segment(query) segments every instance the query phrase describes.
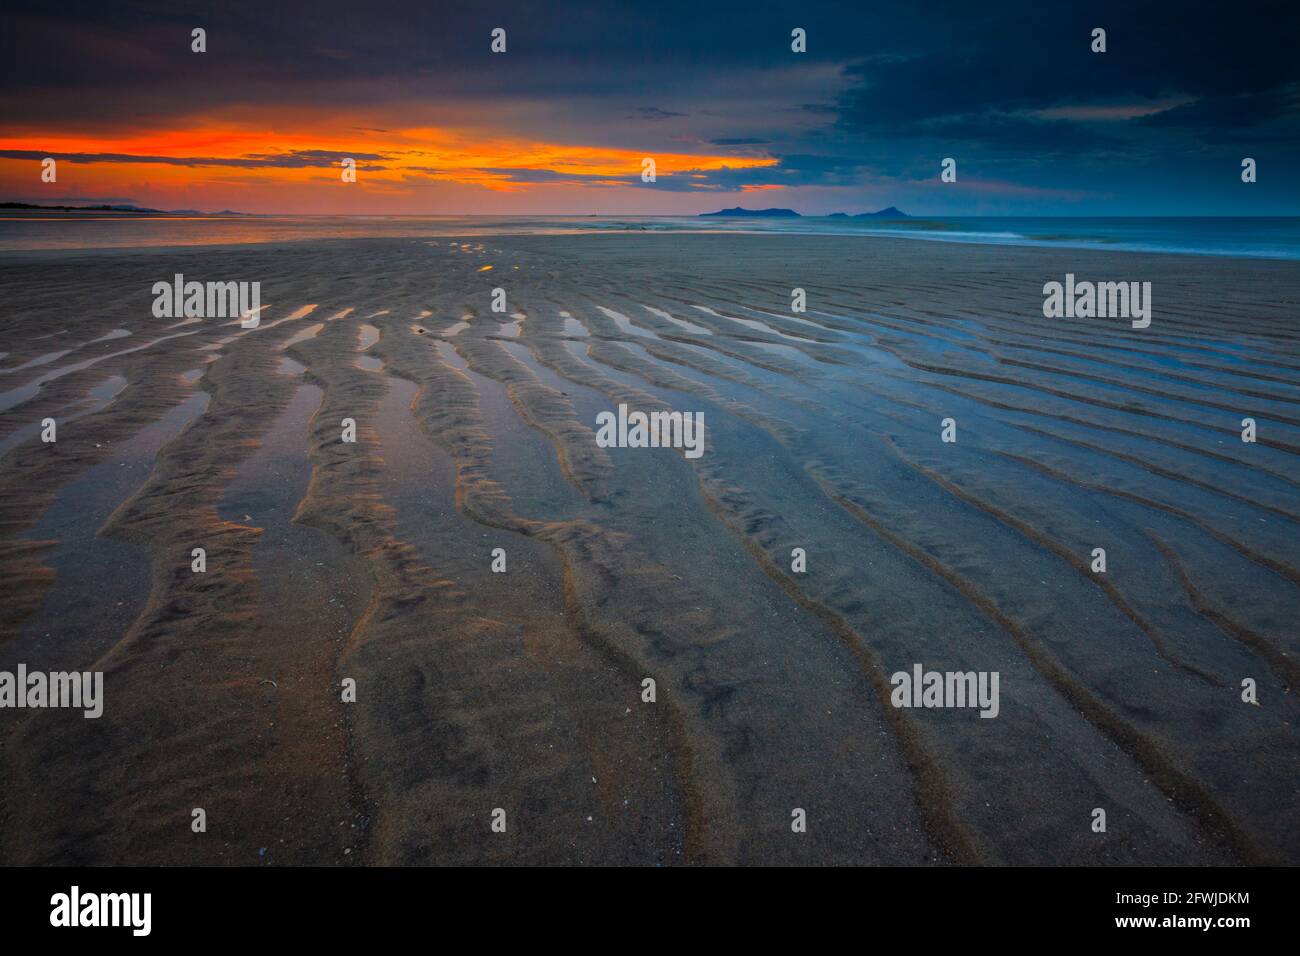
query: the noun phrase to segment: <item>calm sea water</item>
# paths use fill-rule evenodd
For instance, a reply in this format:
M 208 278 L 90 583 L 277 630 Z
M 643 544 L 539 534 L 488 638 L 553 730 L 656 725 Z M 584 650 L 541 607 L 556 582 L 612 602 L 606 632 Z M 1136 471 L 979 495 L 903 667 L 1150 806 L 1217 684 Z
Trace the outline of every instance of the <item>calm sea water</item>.
M 339 217 L 313 216 L 151 217 L 33 213 L 0 213 L 0 251 L 136 248 L 158 246 L 261 243 L 334 238 L 379 237 L 413 237 L 642 232 L 738 232 L 783 234 L 874 235 L 936 241 L 1025 246 L 1049 246 L 1300 260 L 1300 217 L 1196 218 L 974 217 L 886 220 L 805 217 L 794 219 L 737 219 L 682 217 L 411 217 L 401 216 Z

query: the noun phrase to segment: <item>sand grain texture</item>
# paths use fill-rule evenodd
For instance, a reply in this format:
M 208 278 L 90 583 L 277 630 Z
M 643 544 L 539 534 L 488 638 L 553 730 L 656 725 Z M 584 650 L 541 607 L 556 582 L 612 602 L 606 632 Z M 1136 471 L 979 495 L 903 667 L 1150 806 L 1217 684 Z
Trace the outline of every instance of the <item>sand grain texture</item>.
M 0 860 L 6 863 L 427 864 L 1207 864 L 1300 862 L 1300 740 L 1296 694 L 1300 568 L 1300 271 L 1293 263 L 809 236 L 504 236 L 458 244 L 392 238 L 0 258 L 6 309 L 0 330 L 0 669 L 103 669 L 107 703 L 99 721 L 66 711 L 0 710 Z M 1146 331 L 1115 320 L 1044 320 L 1041 286 L 1068 273 L 1150 279 L 1156 315 Z M 262 281 L 262 327 L 152 318 L 150 285 L 173 275 Z M 1001 715 L 891 707 L 889 675 L 912 668 L 999 671 Z M 596 414 L 617 407 L 704 412 L 706 453 L 597 447 Z M 48 415 L 60 423 L 57 444 L 42 444 L 34 427 Z M 808 312 L 789 314 L 792 287 L 808 290 Z M 1240 442 L 1241 418 L 1258 420 L 1259 442 Z M 508 313 L 489 311 L 496 285 L 508 290 Z M 1258 682 L 1259 705 L 1241 702 L 1242 679 Z M 206 548 L 208 571 L 190 572 L 191 548 Z M 940 442 L 940 421 L 957 419 L 958 442 Z M 1092 548 L 1106 548 L 1108 572 L 1090 571 Z M 208 832 L 190 832 L 192 808 L 205 808 Z M 1090 831 L 1093 808 L 1107 809 L 1107 833 Z M 808 571 L 791 571 L 791 549 L 807 550 Z M 808 832 L 791 832 L 793 809 L 807 811 Z M 506 810 L 507 832 L 491 832 L 493 809 Z M 357 703 L 340 701 L 343 680 L 356 681 Z M 340 440 L 345 418 L 356 420 L 357 442 Z M 656 681 L 656 703 L 641 701 L 643 679 Z

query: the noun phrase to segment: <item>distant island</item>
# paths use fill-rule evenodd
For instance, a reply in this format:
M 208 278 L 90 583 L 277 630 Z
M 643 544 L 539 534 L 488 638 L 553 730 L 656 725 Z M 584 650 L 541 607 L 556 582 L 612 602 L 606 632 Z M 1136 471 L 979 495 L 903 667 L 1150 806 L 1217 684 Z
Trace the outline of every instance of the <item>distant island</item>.
M 875 212 L 854 214 L 838 213 L 832 214 L 826 218 L 872 218 L 895 219 L 910 218 L 907 214 L 893 206 Z
M 800 213 L 790 209 L 780 208 L 773 208 L 757 210 L 749 210 L 739 206 L 714 212 L 699 214 L 699 217 L 773 217 L 778 218 L 801 217 Z M 826 218 L 871 218 L 894 219 L 910 218 L 907 214 L 893 206 L 874 212 L 851 215 L 846 213 L 834 213 Z
M 213 214 L 190 209 L 170 210 L 161 210 L 127 204 L 67 205 L 48 205 L 19 202 L 0 202 L 0 210 L 32 210 L 70 212 L 75 211 L 129 213 L 143 215 L 176 216 L 243 216 L 247 214 L 224 209 Z
M 800 214 L 790 209 L 776 208 L 757 210 L 750 210 L 741 207 L 727 208 L 716 212 L 700 214 L 700 217 L 800 217 Z

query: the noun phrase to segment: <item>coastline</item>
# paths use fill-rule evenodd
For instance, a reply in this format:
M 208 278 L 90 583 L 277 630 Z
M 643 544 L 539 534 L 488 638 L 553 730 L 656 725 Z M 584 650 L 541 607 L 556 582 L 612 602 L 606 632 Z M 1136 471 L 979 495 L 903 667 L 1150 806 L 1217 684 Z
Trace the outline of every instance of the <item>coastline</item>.
M 548 235 L 753 235 L 900 238 L 925 241 L 1018 248 L 1071 249 L 1300 261 L 1300 217 L 909 217 L 894 219 L 818 216 L 728 218 L 712 216 L 379 216 L 199 215 L 27 217 L 0 214 L 0 255 L 55 250 L 157 249 L 198 245 L 240 245 L 333 239 L 404 238 L 446 239 L 464 237 Z M 101 237 L 94 232 L 121 226 L 135 233 L 118 232 Z

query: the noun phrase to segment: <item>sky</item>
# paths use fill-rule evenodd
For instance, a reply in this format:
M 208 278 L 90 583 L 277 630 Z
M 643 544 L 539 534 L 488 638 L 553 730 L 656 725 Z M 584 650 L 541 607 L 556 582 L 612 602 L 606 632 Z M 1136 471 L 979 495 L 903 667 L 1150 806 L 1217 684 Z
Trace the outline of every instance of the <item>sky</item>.
M 382 0 L 228 3 L 5 0 L 0 31 L 0 201 L 129 203 L 153 208 L 297 214 L 689 215 L 731 206 L 792 208 L 808 216 L 891 207 L 922 216 L 1300 215 L 1300 7 L 1293 3 L 989 2 L 614 2 L 386 2 Z M 1242 159 L 1255 159 L 1257 182 L 1242 183 Z M 56 182 L 42 182 L 42 158 L 56 159 Z M 343 182 L 343 159 L 355 160 L 356 182 Z M 492 52 L 492 32 L 505 30 L 505 53 Z M 946 158 L 955 160 L 956 182 L 940 179 Z M 206 52 L 192 51 L 195 28 L 205 30 Z M 1092 52 L 1096 28 L 1105 29 L 1106 52 Z M 806 34 L 806 53 L 791 49 L 796 27 Z M 655 181 L 642 181 L 646 158 L 655 162 Z

